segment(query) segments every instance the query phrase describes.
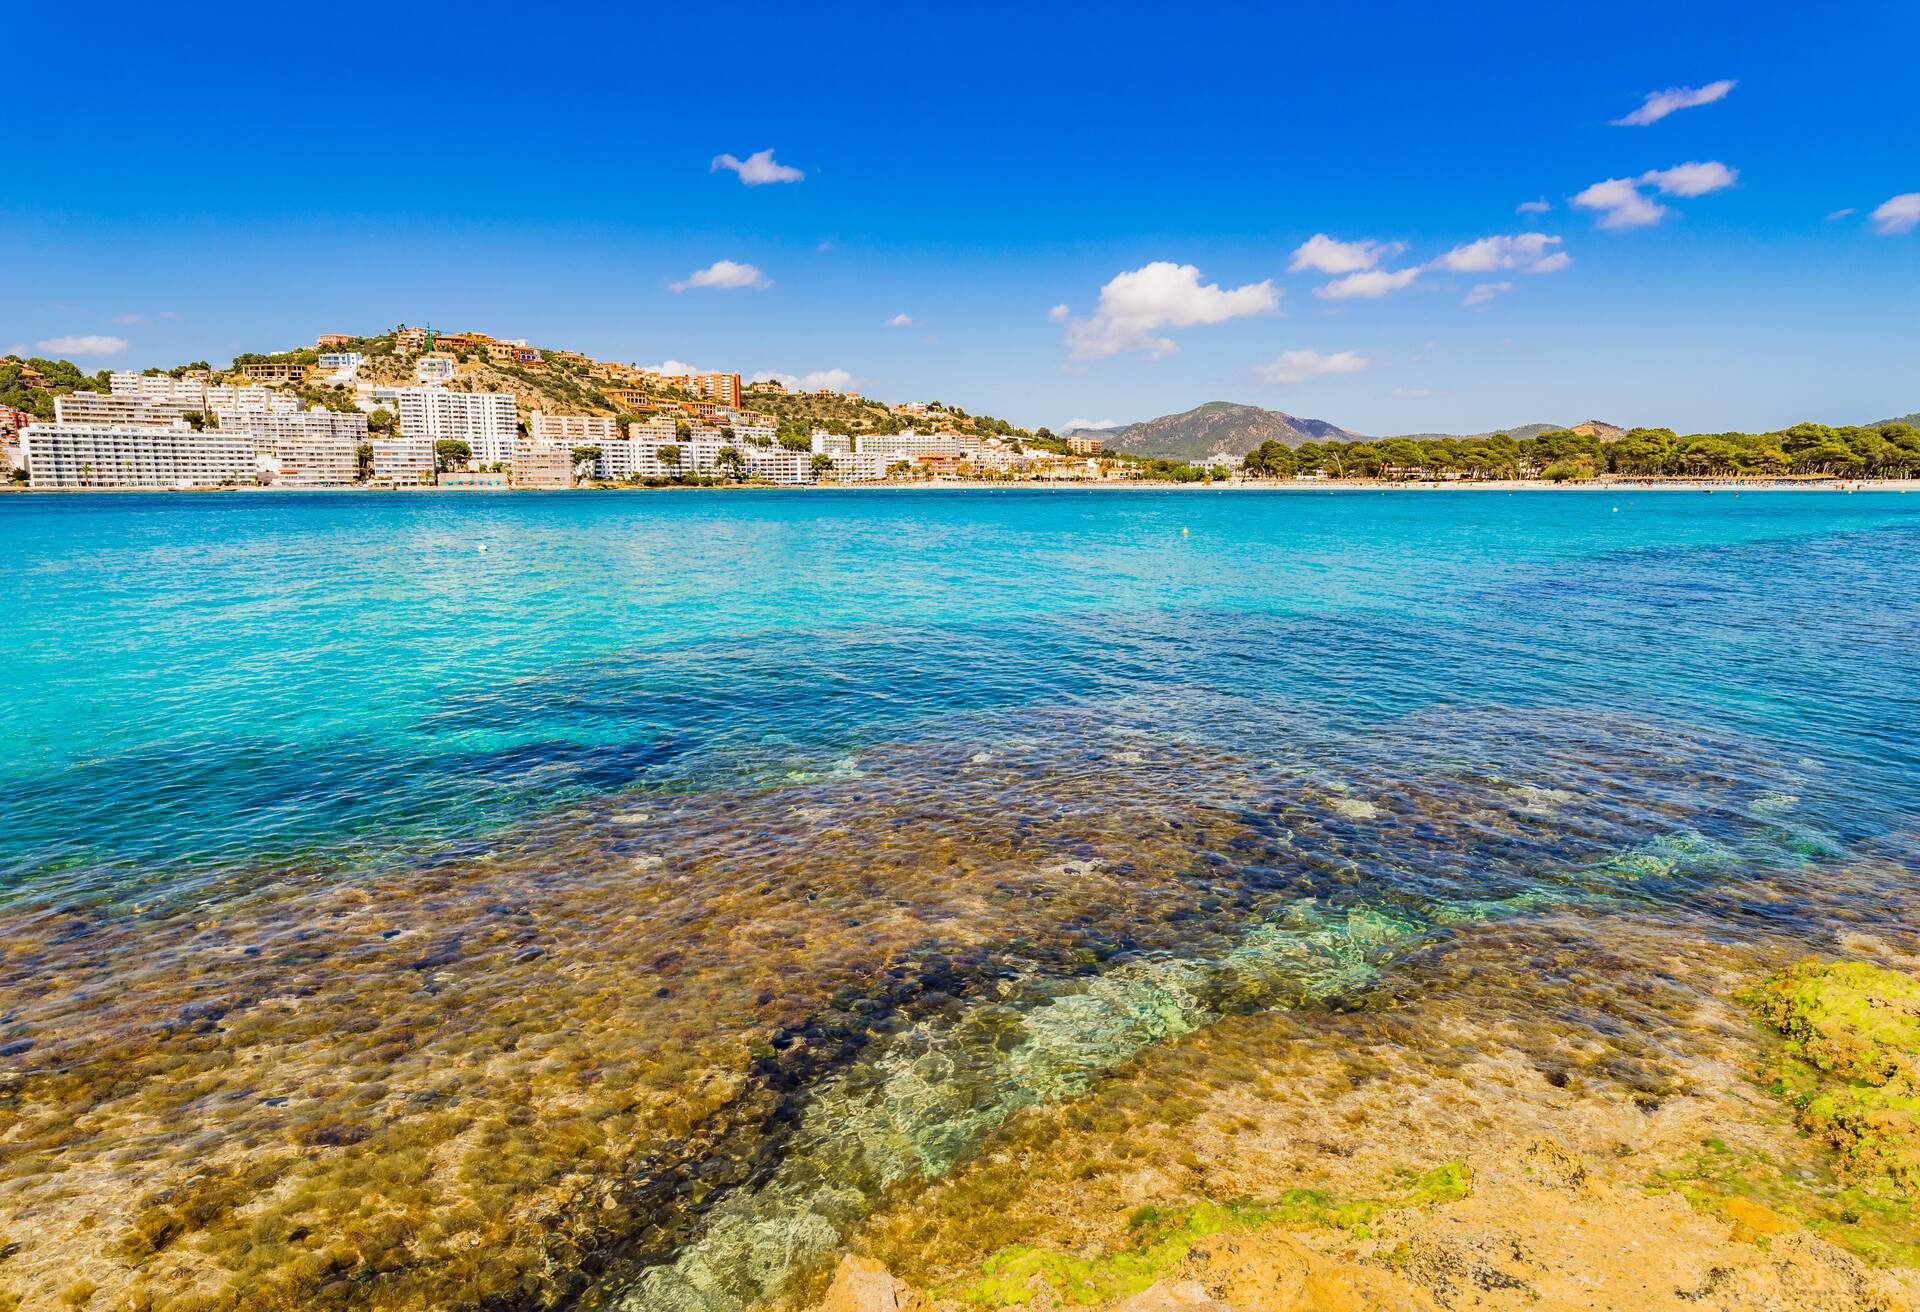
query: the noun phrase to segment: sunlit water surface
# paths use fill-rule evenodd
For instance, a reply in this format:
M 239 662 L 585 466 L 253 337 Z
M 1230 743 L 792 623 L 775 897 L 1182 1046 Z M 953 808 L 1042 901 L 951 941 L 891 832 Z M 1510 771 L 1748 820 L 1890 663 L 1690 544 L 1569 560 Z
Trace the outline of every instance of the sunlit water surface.
M 1419 966 L 1465 927 L 1584 907 L 1693 922 L 1708 935 L 1819 934 L 1811 903 L 1840 868 L 1910 873 L 1920 776 L 1920 498 L 1891 494 L 893 492 L 831 493 L 11 497 L 0 503 L 11 691 L 0 703 L 0 1109 L 0 1229 L 21 1247 L 0 1272 L 26 1298 L 60 1271 L 179 1310 L 220 1294 L 317 1306 L 601 1305 L 725 1312 L 750 1306 L 829 1254 L 888 1188 L 953 1169 L 1018 1108 L 1069 1097 L 1142 1048 L 1253 1010 L 1381 1005 L 1377 986 L 1445 989 Z

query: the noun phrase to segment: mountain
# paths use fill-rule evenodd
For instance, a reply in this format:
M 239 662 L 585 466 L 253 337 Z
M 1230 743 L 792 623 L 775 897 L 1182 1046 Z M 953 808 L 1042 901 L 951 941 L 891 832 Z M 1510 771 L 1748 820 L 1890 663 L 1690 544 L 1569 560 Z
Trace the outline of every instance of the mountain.
M 1905 424 L 1916 427 L 1920 427 L 1920 412 L 1915 412 L 1906 415 L 1878 421 L 1873 426 L 1884 426 L 1890 424 Z
M 1524 440 L 1546 432 L 1564 430 L 1567 425 L 1556 423 L 1530 423 L 1481 433 L 1465 434 L 1434 432 L 1426 432 L 1394 435 L 1401 438 L 1418 441 L 1430 441 L 1450 439 L 1463 441 L 1488 438 L 1502 433 L 1516 440 Z
M 1603 443 L 1615 441 L 1624 436 L 1626 430 L 1614 425 L 1595 419 L 1589 419 L 1567 430 L 1580 435 L 1598 437 Z
M 1294 448 L 1306 442 L 1353 441 L 1358 436 L 1326 421 L 1302 418 L 1253 406 L 1214 400 L 1182 413 L 1152 419 L 1096 433 L 1108 449 L 1126 453 L 1198 461 L 1212 457 L 1243 456 L 1269 439 Z

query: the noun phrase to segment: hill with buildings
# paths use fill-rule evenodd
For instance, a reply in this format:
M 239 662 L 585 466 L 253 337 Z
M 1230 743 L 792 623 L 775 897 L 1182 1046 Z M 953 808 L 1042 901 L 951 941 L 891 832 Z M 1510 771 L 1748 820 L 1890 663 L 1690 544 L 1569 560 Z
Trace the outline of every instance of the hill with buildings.
M 1301 417 L 1249 405 L 1214 400 L 1181 413 L 1160 417 L 1096 433 L 1107 449 L 1124 453 L 1196 462 L 1240 457 L 1270 440 L 1294 448 L 1304 443 L 1355 440 L 1357 435 L 1326 421 Z

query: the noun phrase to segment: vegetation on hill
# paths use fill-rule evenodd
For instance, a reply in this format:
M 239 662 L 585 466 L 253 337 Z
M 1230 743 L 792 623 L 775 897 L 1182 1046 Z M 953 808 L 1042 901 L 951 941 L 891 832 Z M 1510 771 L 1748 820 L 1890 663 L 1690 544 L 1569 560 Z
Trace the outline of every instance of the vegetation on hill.
M 318 363 L 318 352 L 310 347 L 290 351 L 275 353 L 242 353 L 234 357 L 231 371 L 239 371 L 243 365 L 251 363 L 278 363 L 297 364 L 311 367 Z
M 1536 437 L 1544 433 L 1568 430 L 1568 425 L 1557 423 L 1530 423 L 1503 429 L 1470 434 L 1458 434 L 1434 431 L 1395 435 L 1403 440 L 1422 441 L 1452 440 L 1465 442 L 1486 440 L 1501 436 L 1506 436 L 1518 440 Z
M 884 403 L 863 398 L 853 399 L 840 394 L 822 395 L 805 392 L 776 392 L 749 388 L 742 396 L 743 407 L 773 415 L 781 434 L 805 436 L 815 427 L 842 434 L 887 434 L 901 431 L 910 425 L 891 412 Z
M 494 362 L 474 351 L 455 352 L 460 368 L 448 385 L 449 390 L 468 392 L 507 391 L 516 395 L 517 409 L 523 417 L 534 410 L 609 416 L 621 413 L 621 408 L 605 393 L 606 382 L 581 363 L 548 358 L 538 362 Z M 391 351 L 391 338 L 370 340 L 387 345 L 386 351 L 371 351 L 360 372 L 361 380 L 383 385 L 404 386 L 414 383 L 417 356 L 397 355 Z M 351 388 L 333 389 L 350 396 Z M 361 349 L 356 346 L 343 346 L 342 350 Z
M 1470 479 L 1540 477 L 1553 481 L 1575 481 L 1604 474 L 1631 477 L 1765 475 L 1810 475 L 1836 477 L 1920 477 L 1920 428 L 1904 423 L 1839 428 L 1807 423 L 1764 435 L 1734 432 L 1681 436 L 1668 429 L 1636 428 L 1611 441 L 1597 435 L 1558 430 L 1519 440 L 1501 433 L 1487 438 L 1422 440 L 1397 438 L 1303 445 L 1291 449 L 1279 442 L 1264 443 L 1248 455 L 1243 468 L 1254 476 L 1283 477 L 1322 471 L 1332 477 L 1364 478 L 1457 475 Z
M 0 404 L 30 414 L 39 419 L 51 419 L 54 413 L 53 398 L 57 395 L 81 390 L 103 392 L 108 391 L 107 370 L 89 376 L 70 361 L 0 356 Z
M 1355 435 L 1325 421 L 1301 418 L 1276 411 L 1215 400 L 1178 414 L 1165 416 L 1100 433 L 1103 444 L 1108 450 L 1194 462 L 1241 456 L 1269 441 L 1291 447 L 1307 442 L 1352 439 Z

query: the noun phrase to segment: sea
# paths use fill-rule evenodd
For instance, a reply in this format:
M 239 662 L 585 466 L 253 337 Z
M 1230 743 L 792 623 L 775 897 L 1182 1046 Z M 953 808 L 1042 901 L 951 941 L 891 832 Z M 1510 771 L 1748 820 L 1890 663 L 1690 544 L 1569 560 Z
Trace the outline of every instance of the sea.
M 1874 890 L 1911 882 L 1920 835 L 1920 496 L 1887 491 L 929 489 L 602 492 L 75 494 L 0 497 L 6 684 L 0 695 L 0 1157 L 0 1285 L 36 1308 L 77 1278 L 142 1307 L 582 1307 L 747 1312 L 813 1276 L 885 1199 L 963 1167 L 1011 1116 L 1076 1098 L 1140 1053 L 1240 1014 L 1400 1006 L 1429 986 L 1461 928 L 1560 913 L 1679 918 L 1704 937 L 1802 937 L 1812 951 L 1885 912 Z

